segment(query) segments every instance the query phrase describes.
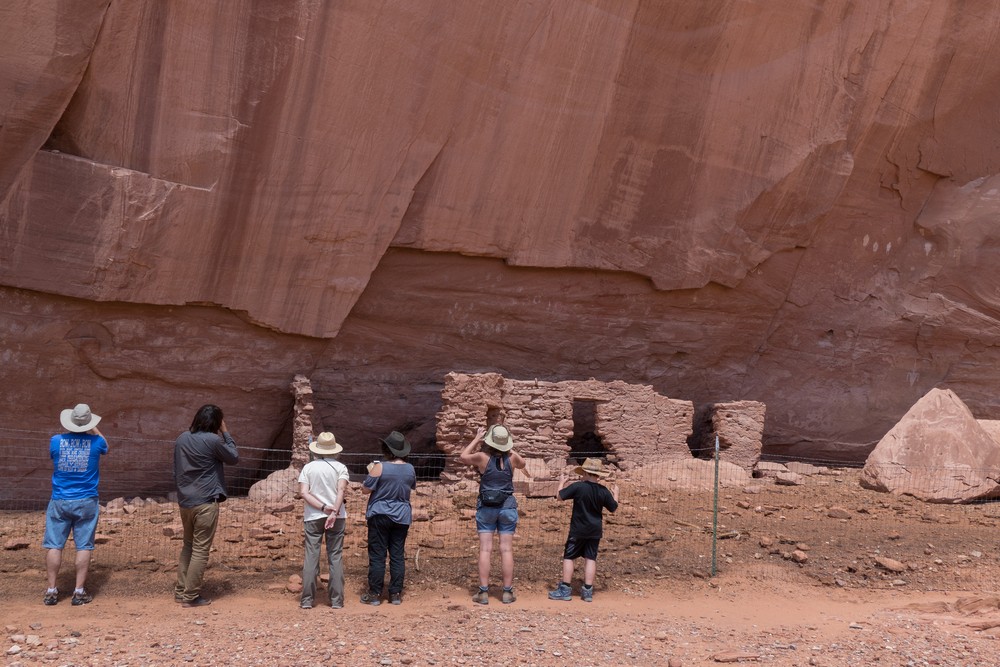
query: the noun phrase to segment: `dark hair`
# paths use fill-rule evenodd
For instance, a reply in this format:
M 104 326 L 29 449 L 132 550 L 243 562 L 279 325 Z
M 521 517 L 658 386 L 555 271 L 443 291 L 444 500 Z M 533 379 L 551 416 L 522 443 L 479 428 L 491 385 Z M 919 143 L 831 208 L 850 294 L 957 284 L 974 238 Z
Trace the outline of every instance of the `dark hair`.
M 191 423 L 190 432 L 194 433 L 201 432 L 208 432 L 215 433 L 220 430 L 223 419 L 223 413 L 220 407 L 210 404 L 206 404 L 199 409 Z
M 382 441 L 381 446 L 384 460 L 406 460 L 405 456 L 401 457 L 396 454 Z

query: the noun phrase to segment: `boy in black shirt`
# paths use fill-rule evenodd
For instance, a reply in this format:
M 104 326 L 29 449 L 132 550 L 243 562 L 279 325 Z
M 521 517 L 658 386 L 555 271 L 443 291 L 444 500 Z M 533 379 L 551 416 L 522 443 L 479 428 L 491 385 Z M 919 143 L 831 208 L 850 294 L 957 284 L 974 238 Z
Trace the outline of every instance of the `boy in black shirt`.
M 584 573 L 584 584 L 581 590 L 581 599 L 591 603 L 593 596 L 593 584 L 596 572 L 596 562 L 600 540 L 602 536 L 602 512 L 604 508 L 614 513 L 618 506 L 618 487 L 614 485 L 609 489 L 599 483 L 599 479 L 606 478 L 609 474 L 603 467 L 601 459 L 587 458 L 582 465 L 575 468 L 575 472 L 584 478 L 567 486 L 565 472 L 561 475 L 556 497 L 560 500 L 574 499 L 570 527 L 563 558 L 562 579 L 557 588 L 548 594 L 549 599 L 567 601 L 571 599 L 571 585 L 574 569 L 574 559 L 582 556 L 585 560 Z

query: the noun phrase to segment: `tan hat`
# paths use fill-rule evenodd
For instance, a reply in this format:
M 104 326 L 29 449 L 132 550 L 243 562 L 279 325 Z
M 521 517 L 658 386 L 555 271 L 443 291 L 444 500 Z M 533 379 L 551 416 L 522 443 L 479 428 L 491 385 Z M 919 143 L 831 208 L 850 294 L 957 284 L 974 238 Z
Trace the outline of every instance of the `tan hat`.
M 589 474 L 601 477 L 606 477 L 610 475 L 610 472 L 604 470 L 602 461 L 597 458 L 586 458 L 582 465 L 576 467 L 574 470 L 577 474 Z
M 90 407 L 86 404 L 81 403 L 70 409 L 61 410 L 60 419 L 62 426 L 71 432 L 81 433 L 94 429 L 102 418 L 92 413 Z
M 341 452 L 343 448 L 340 444 L 336 442 L 333 432 L 321 432 L 315 441 L 310 442 L 309 447 L 310 451 L 318 455 L 325 456 L 329 456 L 337 454 Z
M 513 440 L 508 430 L 505 426 L 497 424 L 490 427 L 484 439 L 487 445 L 501 452 L 508 452 L 513 446 Z

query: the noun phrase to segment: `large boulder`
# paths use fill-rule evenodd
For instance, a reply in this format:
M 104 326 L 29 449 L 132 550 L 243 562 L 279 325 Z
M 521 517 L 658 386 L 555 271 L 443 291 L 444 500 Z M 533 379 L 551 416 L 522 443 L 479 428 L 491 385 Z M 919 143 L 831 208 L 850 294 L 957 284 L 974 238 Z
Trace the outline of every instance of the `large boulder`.
M 1000 496 L 1000 446 L 974 417 L 966 405 L 950 390 L 932 389 L 912 407 L 882 439 L 868 457 L 860 479 L 862 486 L 879 491 L 910 495 L 929 502 L 960 503 Z
M 300 471 L 292 466 L 284 469 L 273 472 L 264 479 L 252 484 L 247 495 L 252 500 L 271 503 L 286 501 L 291 502 L 295 501 L 295 495 L 298 490 L 298 478 Z

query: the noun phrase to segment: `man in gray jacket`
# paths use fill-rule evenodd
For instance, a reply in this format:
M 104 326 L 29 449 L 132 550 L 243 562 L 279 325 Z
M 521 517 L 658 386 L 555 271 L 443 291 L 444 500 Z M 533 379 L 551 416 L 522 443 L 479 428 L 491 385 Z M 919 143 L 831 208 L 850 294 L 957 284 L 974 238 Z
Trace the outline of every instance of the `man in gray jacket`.
M 219 503 L 227 498 L 222 464 L 237 464 L 239 459 L 236 444 L 226 428 L 221 408 L 213 405 L 203 405 L 196 414 L 190 428 L 176 438 L 174 453 L 174 473 L 184 533 L 175 588 L 175 600 L 185 607 L 196 607 L 210 604 L 210 600 L 201 596 L 201 586 L 218 521 Z

